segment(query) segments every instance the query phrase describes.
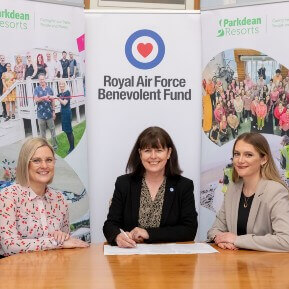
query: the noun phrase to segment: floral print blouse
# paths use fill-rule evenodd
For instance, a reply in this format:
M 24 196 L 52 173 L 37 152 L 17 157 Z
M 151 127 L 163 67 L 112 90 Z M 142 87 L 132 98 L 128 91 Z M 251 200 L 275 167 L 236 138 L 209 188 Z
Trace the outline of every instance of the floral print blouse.
M 139 227 L 144 228 L 156 228 L 160 227 L 161 218 L 164 199 L 166 181 L 165 177 L 164 180 L 160 187 L 159 187 L 158 191 L 154 200 L 152 200 L 150 193 L 150 192 L 146 183 L 145 178 L 142 178 L 142 183 L 140 201 L 139 216 L 138 223 Z
M 44 196 L 39 196 L 35 194 L 31 188 L 22 186 L 18 184 L 13 184 L 1 190 L 0 195 L 0 255 L 8 256 L 13 254 L 32 251 L 55 249 L 60 247 L 51 235 L 55 231 L 59 230 L 64 232 L 69 233 L 69 225 L 68 206 L 62 194 L 48 187 Z
M 25 65 L 22 63 L 18 63 L 20 64 L 16 64 L 14 68 L 14 71 L 16 75 L 16 79 L 18 80 L 22 80 L 24 79 Z

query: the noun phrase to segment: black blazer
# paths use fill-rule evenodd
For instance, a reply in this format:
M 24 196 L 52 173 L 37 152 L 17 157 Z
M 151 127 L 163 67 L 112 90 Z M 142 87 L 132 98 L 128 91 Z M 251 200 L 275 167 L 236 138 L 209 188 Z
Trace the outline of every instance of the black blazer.
M 159 242 L 165 242 L 188 241 L 194 240 L 196 233 L 198 224 L 197 219 L 197 213 L 195 207 L 195 202 L 193 193 L 194 189 L 193 181 L 179 175 L 172 177 L 167 177 L 161 220 L 159 228 L 146 228 L 149 235 L 148 243 Z M 120 228 L 126 231 L 130 231 L 136 227 L 138 227 L 138 223 L 142 177 L 138 177 L 127 174 L 117 178 L 115 185 L 115 189 L 108 215 L 103 227 L 103 232 L 107 240 L 110 244 L 115 245 L 115 238 L 120 232 Z

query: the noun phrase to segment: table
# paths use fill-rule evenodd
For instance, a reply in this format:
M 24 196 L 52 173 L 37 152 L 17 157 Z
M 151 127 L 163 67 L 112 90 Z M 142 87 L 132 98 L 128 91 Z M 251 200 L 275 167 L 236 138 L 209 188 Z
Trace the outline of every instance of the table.
M 67 249 L 28 253 L 11 256 L 0 260 L 0 288 L 11 289 L 20 289 L 24 288 L 35 289 L 49 288 L 58 289 L 134 289 L 181 289 L 193 288 L 212 289 L 257 289 L 276 288 L 285 289 L 289 288 L 289 253 L 278 253 L 258 252 L 242 250 L 236 251 L 228 251 L 219 249 L 220 253 L 193 255 L 144 255 L 122 256 L 103 256 L 103 244 L 96 245 L 92 244 L 90 248 L 76 249 Z

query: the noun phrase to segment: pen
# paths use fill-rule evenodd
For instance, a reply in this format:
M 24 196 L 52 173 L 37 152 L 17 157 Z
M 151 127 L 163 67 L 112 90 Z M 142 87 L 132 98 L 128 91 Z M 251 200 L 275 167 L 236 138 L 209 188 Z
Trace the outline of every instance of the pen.
M 128 239 L 131 239 L 126 233 L 123 229 L 120 228 L 121 233 L 125 235 Z M 136 243 L 134 246 L 136 247 Z

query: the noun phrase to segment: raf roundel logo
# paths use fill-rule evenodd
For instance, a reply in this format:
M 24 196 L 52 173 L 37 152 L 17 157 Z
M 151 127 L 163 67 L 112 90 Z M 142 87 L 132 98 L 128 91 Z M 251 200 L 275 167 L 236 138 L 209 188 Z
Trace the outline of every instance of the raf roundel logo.
M 128 60 L 131 64 L 137 68 L 146 70 L 147 69 L 151 69 L 158 65 L 162 60 L 164 56 L 165 52 L 165 46 L 163 41 L 161 37 L 155 32 L 151 30 L 143 29 L 144 30 L 139 30 L 133 33 L 127 40 L 125 47 L 125 53 Z

